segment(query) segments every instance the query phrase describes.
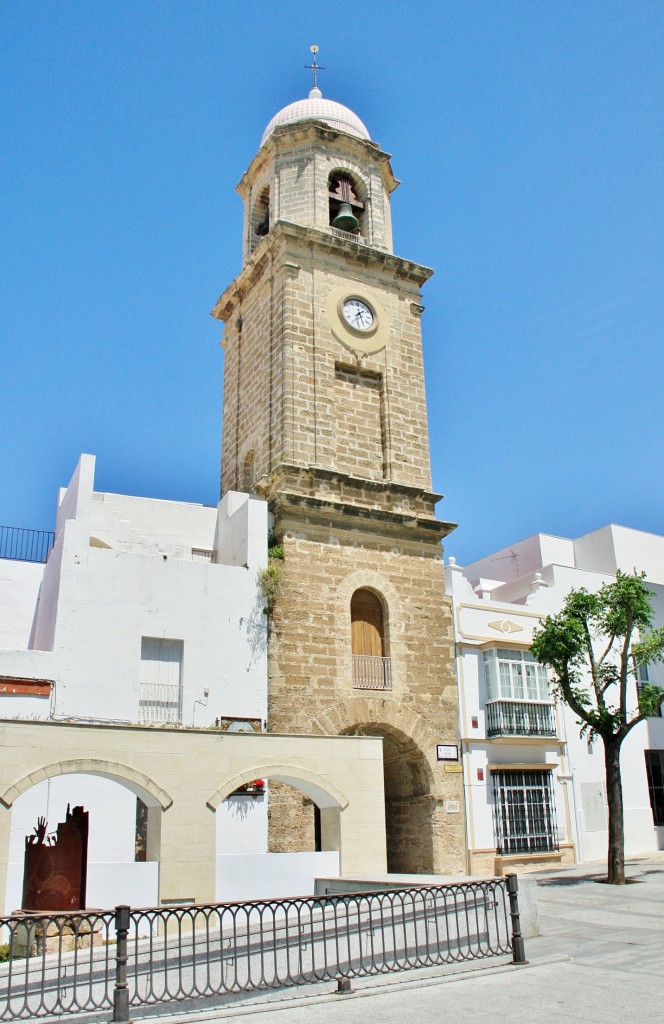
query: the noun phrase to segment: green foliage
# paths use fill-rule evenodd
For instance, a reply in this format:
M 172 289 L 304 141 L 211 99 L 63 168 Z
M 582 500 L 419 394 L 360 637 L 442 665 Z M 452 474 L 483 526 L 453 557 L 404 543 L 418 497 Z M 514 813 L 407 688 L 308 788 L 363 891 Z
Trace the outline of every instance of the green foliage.
M 644 584 L 644 573 L 625 574 L 618 571 L 615 582 L 604 584 L 596 595 L 582 589 L 570 592 L 560 613 L 546 618 L 535 633 L 531 651 L 537 660 L 551 669 L 554 676 L 554 695 L 565 702 L 579 717 L 581 735 L 600 736 L 604 744 L 607 798 L 609 813 L 608 881 L 613 884 L 624 884 L 624 832 L 620 748 L 629 731 L 640 721 L 656 712 L 664 699 L 664 689 L 648 684 L 637 689 L 637 668 L 664 659 L 664 628 L 652 629 L 653 613 L 650 592 Z
M 268 535 L 268 559 L 284 560 L 285 555 L 283 545 L 278 541 L 275 532 L 271 531 Z
M 8 962 L 10 955 L 10 948 L 9 944 L 0 944 L 0 962 Z
M 570 592 L 560 613 L 544 620 L 535 634 L 531 650 L 535 658 L 552 669 L 555 696 L 568 704 L 580 718 L 583 732 L 621 741 L 637 721 L 655 712 L 664 698 L 664 689 L 648 686 L 641 691 L 637 705 L 634 699 L 634 688 L 628 688 L 628 680 L 636 678 L 636 667 L 664 659 L 664 628 L 652 629 L 653 612 L 650 592 L 645 586 L 643 573 L 625 574 L 619 571 L 615 582 L 604 584 L 597 594 L 581 589 Z
M 270 560 L 266 569 L 260 570 L 257 579 L 258 585 L 266 603 L 264 610 L 265 614 L 271 614 L 275 604 L 282 590 L 283 584 L 283 569 L 278 560 Z

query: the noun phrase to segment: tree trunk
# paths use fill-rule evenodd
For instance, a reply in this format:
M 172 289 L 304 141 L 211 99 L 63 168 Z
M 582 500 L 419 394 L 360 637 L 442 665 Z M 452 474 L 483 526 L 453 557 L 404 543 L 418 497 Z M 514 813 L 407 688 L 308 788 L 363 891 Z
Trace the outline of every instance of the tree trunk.
M 620 743 L 615 740 L 604 737 L 604 745 L 608 810 L 608 848 L 607 879 L 609 883 L 618 885 L 625 884 L 624 859 L 624 834 L 622 786 L 620 766 Z

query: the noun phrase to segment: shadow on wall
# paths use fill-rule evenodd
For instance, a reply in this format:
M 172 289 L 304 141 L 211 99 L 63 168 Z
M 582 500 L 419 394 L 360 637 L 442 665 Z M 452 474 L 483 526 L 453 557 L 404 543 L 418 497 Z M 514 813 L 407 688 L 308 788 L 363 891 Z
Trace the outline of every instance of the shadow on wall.
M 268 631 L 268 621 L 264 610 L 265 606 L 265 600 L 262 594 L 258 591 L 250 616 L 242 621 L 248 637 L 251 654 L 251 660 L 248 670 L 258 658 L 262 657 L 267 653 Z

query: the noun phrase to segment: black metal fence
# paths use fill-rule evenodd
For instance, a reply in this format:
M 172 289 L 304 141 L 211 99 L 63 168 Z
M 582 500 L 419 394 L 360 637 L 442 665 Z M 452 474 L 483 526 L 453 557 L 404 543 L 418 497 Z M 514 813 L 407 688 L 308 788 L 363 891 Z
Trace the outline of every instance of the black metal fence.
M 42 563 L 46 561 L 54 541 L 54 532 L 43 531 L 4 526 L 0 526 L 0 558 Z
M 88 1011 L 113 1010 L 113 1022 L 129 1021 L 130 1007 L 333 980 L 340 982 L 358 977 L 510 954 L 515 962 L 525 962 L 518 912 L 516 875 L 506 879 L 355 894 L 214 905 L 140 909 L 119 906 L 115 911 L 59 915 L 24 914 L 0 919 L 8 959 L 0 965 L 0 1021 Z

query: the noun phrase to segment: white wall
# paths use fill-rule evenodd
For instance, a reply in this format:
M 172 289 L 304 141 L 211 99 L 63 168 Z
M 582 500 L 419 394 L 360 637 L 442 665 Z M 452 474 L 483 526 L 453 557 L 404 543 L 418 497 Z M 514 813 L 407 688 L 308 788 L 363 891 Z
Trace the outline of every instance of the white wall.
M 267 505 L 245 494 L 228 493 L 216 507 L 93 492 L 95 458 L 83 455 L 66 490 L 60 491 L 54 547 L 46 565 L 0 560 L 0 648 L 0 675 L 55 680 L 51 698 L 0 695 L 0 718 L 68 718 L 134 722 L 138 720 L 142 637 L 161 637 L 182 641 L 183 725 L 213 726 L 216 718 L 267 718 L 267 624 L 256 575 L 267 563 Z M 7 909 L 20 907 L 25 837 L 42 814 L 53 828 L 64 819 L 67 803 L 84 805 L 91 815 L 89 858 L 91 897 L 96 903 L 131 902 L 142 892 L 141 903 L 156 901 L 155 867 L 134 863 L 136 796 L 110 781 L 86 776 L 64 776 L 40 784 L 21 797 L 13 808 Z M 217 813 L 219 847 L 226 853 L 264 853 L 267 849 L 267 811 L 264 799 L 232 798 Z M 193 548 L 212 552 L 213 562 L 194 560 Z
M 183 641 L 183 724 L 212 725 L 217 717 L 266 718 L 267 709 L 266 619 L 256 577 L 267 561 L 267 505 L 244 494 L 227 494 L 218 508 L 126 496 L 93 493 L 94 457 L 82 456 L 68 489 L 60 494 L 56 541 L 46 566 L 12 562 L 0 563 L 0 603 L 2 627 L 12 650 L 0 651 L 0 674 L 32 676 L 30 646 L 53 652 L 46 678 L 56 680 L 51 707 L 42 699 L 0 697 L 0 717 L 66 717 L 134 721 L 138 718 L 142 637 L 160 637 Z M 216 545 L 216 562 L 192 561 L 192 548 L 214 551 Z
M 45 566 L 41 564 L 1 559 L 0 564 L 0 649 L 27 648 L 30 644 L 38 597 Z
M 339 877 L 339 854 L 336 850 L 312 853 L 261 854 L 240 856 L 217 856 L 217 873 L 216 890 L 218 902 L 229 902 L 312 895 L 314 891 L 314 878 L 319 877 Z
M 223 856 L 268 853 L 268 833 L 267 796 L 256 796 L 242 795 L 228 798 L 219 805 L 216 812 L 216 851 L 218 856 Z

